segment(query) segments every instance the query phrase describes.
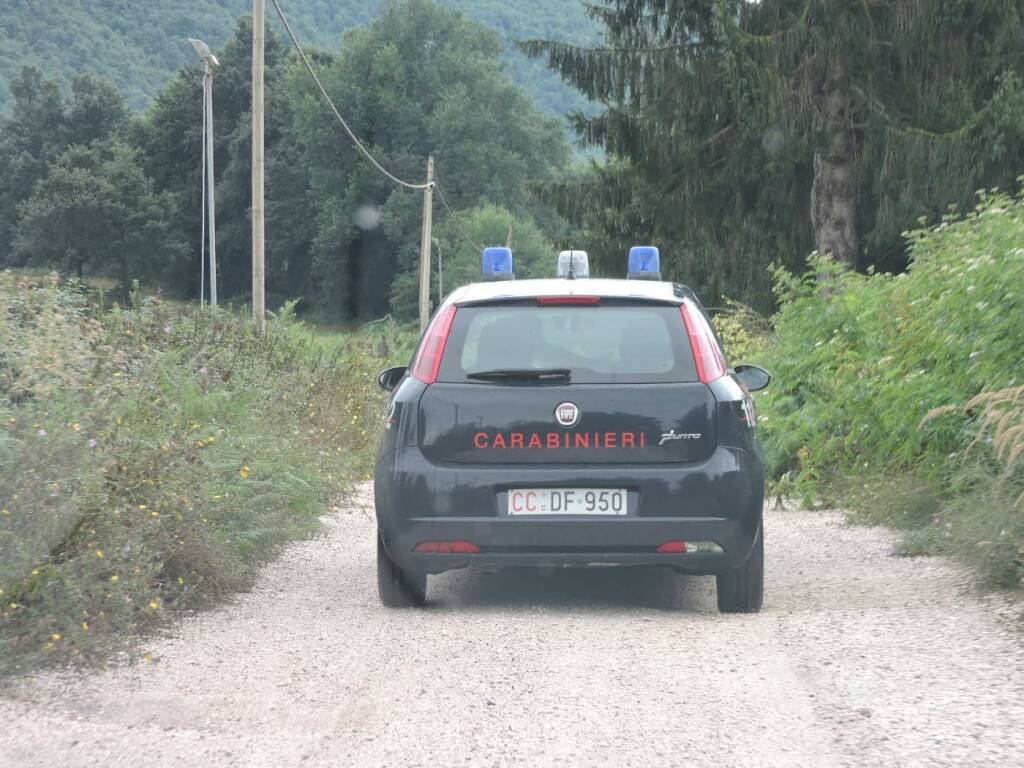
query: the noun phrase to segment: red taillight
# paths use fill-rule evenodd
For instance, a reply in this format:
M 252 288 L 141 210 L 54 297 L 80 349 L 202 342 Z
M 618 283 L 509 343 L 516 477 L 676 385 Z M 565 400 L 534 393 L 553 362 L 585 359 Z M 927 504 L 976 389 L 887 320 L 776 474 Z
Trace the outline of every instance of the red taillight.
M 436 382 L 439 369 L 447 340 L 457 309 L 454 305 L 450 305 L 435 316 L 428 328 L 413 366 L 412 375 L 419 380 L 427 384 L 432 384 Z
M 686 327 L 695 359 L 698 376 L 700 381 L 705 384 L 716 380 L 726 374 L 726 367 L 723 355 L 703 314 L 685 302 L 680 308 L 683 320 Z
M 679 540 L 677 541 L 669 541 L 664 543 L 657 548 L 657 553 L 685 553 L 687 550 L 686 542 Z
M 414 551 L 418 553 L 461 554 L 476 554 L 480 552 L 480 547 L 470 542 L 457 540 L 455 541 L 428 541 L 420 543 L 415 547 Z
M 545 296 L 536 298 L 538 305 L 594 305 L 599 304 L 601 298 L 597 296 Z

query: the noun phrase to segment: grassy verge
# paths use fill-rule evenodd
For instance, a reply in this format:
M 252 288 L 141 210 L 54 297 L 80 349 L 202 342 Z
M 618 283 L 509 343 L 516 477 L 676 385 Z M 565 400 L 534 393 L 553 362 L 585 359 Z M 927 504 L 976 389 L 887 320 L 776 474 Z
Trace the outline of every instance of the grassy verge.
M 388 324 L 324 341 L 294 321 L 287 310 L 270 323 L 264 338 L 255 337 L 245 322 L 233 315 L 139 297 L 132 309 L 105 309 L 81 286 L 8 273 L 0 275 L 0 673 L 96 655 L 183 610 L 204 606 L 248 585 L 257 567 L 286 542 L 312 534 L 329 500 L 371 471 L 384 399 L 374 380 L 379 369 L 408 357 L 408 337 Z
M 980 567 L 994 585 L 1013 587 L 1024 578 L 1024 283 L 1024 199 L 994 193 L 983 195 L 975 211 L 907 235 L 913 262 L 904 275 L 835 274 L 834 264 L 816 260 L 815 270 L 803 277 L 779 271 L 775 277 L 781 308 L 773 320 L 774 331 L 753 355 L 776 375 L 772 385 L 759 399 L 769 471 L 778 493 L 800 496 L 808 503 L 842 503 L 856 510 L 858 519 L 889 524 L 903 532 L 903 549 L 909 554 L 939 552 L 957 555 Z

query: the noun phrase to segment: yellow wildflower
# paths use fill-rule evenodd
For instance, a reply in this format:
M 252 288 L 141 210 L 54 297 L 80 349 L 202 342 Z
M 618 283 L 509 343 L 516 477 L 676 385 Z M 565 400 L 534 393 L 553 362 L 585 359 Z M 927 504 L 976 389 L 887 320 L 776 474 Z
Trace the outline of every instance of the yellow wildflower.
M 244 466 L 239 470 L 239 474 L 243 479 L 247 479 L 250 475 L 250 470 L 248 466 Z
M 88 622 L 84 621 L 81 624 L 81 626 L 84 631 L 88 631 L 89 630 L 89 626 Z
M 51 636 L 51 640 L 55 642 L 61 640 L 62 636 L 60 633 L 53 633 Z
M 96 556 L 99 558 L 103 558 L 105 553 L 101 550 L 97 549 L 96 552 Z
M 116 574 L 115 574 L 110 577 L 110 581 L 114 583 L 118 582 L 120 577 Z
M 150 601 L 148 605 L 148 607 L 152 610 L 156 610 L 159 608 L 159 604 L 155 601 Z

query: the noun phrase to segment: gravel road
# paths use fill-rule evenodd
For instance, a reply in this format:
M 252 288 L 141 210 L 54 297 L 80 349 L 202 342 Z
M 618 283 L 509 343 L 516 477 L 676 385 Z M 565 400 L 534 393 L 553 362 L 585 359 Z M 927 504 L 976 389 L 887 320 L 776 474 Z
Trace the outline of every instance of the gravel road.
M 612 569 L 493 575 L 458 573 L 432 578 L 427 610 L 388 611 L 378 604 L 375 589 L 372 502 L 367 488 L 327 520 L 323 537 L 293 546 L 262 575 L 255 589 L 228 606 L 181 622 L 171 637 L 146 644 L 153 660 L 79 676 L 52 673 L 21 683 L 0 699 L 0 766 L 593 766 L 1024 766 L 1024 645 L 1018 604 L 979 593 L 968 574 L 942 560 L 892 557 L 892 536 L 883 530 L 844 526 L 838 514 L 773 510 L 766 521 L 767 599 L 761 615 L 721 616 L 715 610 L 713 578 L 684 578 L 668 572 Z

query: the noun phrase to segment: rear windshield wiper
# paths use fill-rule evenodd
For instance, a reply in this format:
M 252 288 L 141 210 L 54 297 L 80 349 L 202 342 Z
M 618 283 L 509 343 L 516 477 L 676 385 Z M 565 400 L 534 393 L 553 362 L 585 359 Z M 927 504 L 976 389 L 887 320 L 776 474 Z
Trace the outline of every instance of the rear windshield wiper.
M 571 370 L 567 368 L 548 368 L 546 369 L 498 369 L 468 373 L 467 378 L 472 379 L 496 381 L 517 380 L 571 379 Z

